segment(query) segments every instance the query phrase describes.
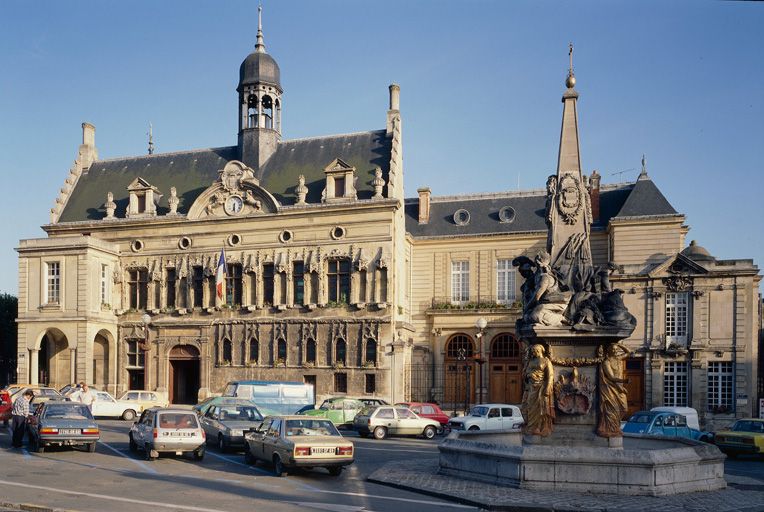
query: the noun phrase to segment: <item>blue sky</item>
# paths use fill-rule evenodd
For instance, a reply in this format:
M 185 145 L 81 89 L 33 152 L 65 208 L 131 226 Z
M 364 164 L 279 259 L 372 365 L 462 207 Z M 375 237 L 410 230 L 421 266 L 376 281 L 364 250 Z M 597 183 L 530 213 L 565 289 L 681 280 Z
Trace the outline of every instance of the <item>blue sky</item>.
M 764 260 L 762 181 L 764 151 L 764 3 L 687 1 L 446 1 L 420 0 L 350 1 L 266 0 L 263 7 L 266 49 L 279 62 L 284 92 L 283 132 L 286 139 L 384 128 L 389 83 L 400 83 L 404 131 L 405 188 L 410 198 L 425 184 L 437 195 L 541 187 L 556 167 L 568 42 L 574 41 L 582 159 L 586 174 L 597 168 L 606 183 L 636 180 L 642 153 L 647 155 L 648 173 L 676 209 L 686 215 L 692 238 L 720 258 L 753 258 L 759 266 Z M 17 293 L 17 246 L 20 239 L 43 237 L 50 209 L 77 153 L 83 120 L 97 126 L 96 141 L 101 159 L 146 153 L 148 123 L 153 122 L 157 152 L 235 145 L 237 138 L 236 91 L 239 64 L 254 47 L 258 14 L 255 1 L 3 1 L 0 5 L 0 170 L 6 184 L 0 212 L 5 220 L 0 239 L 0 291 Z

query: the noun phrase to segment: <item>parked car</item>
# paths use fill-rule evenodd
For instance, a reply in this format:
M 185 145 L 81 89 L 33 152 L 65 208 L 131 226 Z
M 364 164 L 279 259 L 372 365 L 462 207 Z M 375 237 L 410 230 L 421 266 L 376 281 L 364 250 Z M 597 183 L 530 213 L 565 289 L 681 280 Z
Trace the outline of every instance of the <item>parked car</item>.
M 200 417 L 205 415 L 212 406 L 224 404 L 227 405 L 231 405 L 252 406 L 257 407 L 255 403 L 251 400 L 244 398 L 217 396 L 208 398 L 193 407 L 193 409 Z M 258 411 L 264 416 L 269 415 L 264 413 L 262 409 L 258 407 Z
M 94 391 L 95 399 L 92 405 L 92 412 L 94 417 L 103 417 L 120 418 L 126 421 L 131 421 L 135 419 L 140 411 L 139 407 L 135 402 L 119 400 L 114 399 L 108 392 L 102 391 Z
M 122 395 L 119 400 L 134 403 L 138 408 L 137 412 L 139 413 L 146 409 L 154 407 L 169 407 L 169 401 L 165 395 L 156 391 L 142 390 L 129 390 Z
M 227 404 L 223 402 L 208 408 L 206 413 L 202 416 L 200 421 L 206 435 L 207 443 L 216 442 L 219 449 L 225 451 L 232 447 L 244 447 L 244 433 L 260 424 L 264 418 L 254 404 Z
M 41 403 L 27 427 L 30 441 L 30 450 L 41 453 L 49 446 L 86 446 L 89 452 L 95 452 L 96 444 L 100 437 L 100 430 L 88 408 L 83 404 L 66 400 L 49 400 Z
M 679 437 L 707 442 L 711 442 L 713 435 L 710 433 L 689 427 L 687 419 L 684 415 L 674 412 L 650 410 L 652 411 L 640 411 L 633 414 L 622 428 L 624 433 L 635 434 L 646 436 L 659 436 Z
M 471 431 L 486 430 L 520 431 L 524 424 L 524 420 L 518 406 L 507 404 L 480 404 L 472 407 L 468 415 L 460 417 L 451 418 L 448 423 L 448 427 L 453 430 L 467 430 Z
M 129 432 L 129 450 L 135 452 L 139 450 L 144 450 L 146 460 L 153 460 L 158 457 L 160 453 L 174 453 L 178 455 L 188 454 L 193 456 L 195 460 L 202 460 L 205 453 L 205 433 L 201 426 L 195 413 L 187 409 L 165 408 L 153 408 L 144 410 L 138 422 L 134 423 Z
M 325 467 L 332 476 L 339 476 L 344 466 L 354 463 L 354 444 L 349 440 L 344 438 L 330 420 L 323 418 L 296 416 L 269 416 L 255 429 L 246 433 L 245 462 L 253 465 L 258 459 L 273 463 L 275 476 L 284 476 L 289 468 L 298 467 L 302 468 Z
M 697 430 L 701 430 L 699 424 L 698 413 L 696 409 L 689 407 L 665 406 L 655 407 L 650 409 L 651 411 L 676 413 L 682 415 L 686 418 L 687 424 L 689 427 Z
M 336 426 L 348 426 L 352 425 L 354 417 L 365 407 L 364 403 L 357 399 L 339 397 L 335 398 L 326 399 L 318 409 L 311 409 L 302 412 L 299 414 L 314 417 L 323 417 L 329 419 Z
M 714 441 L 719 449 L 732 458 L 740 454 L 764 454 L 764 419 L 746 418 L 735 421 L 729 429 L 723 430 L 716 433 Z
M 396 406 L 379 406 L 377 407 L 367 407 L 357 414 L 353 423 L 353 429 L 357 431 L 361 437 L 366 437 L 371 434 L 377 439 L 383 439 L 389 435 L 420 435 L 427 439 L 432 439 L 441 427 L 438 421 L 426 418 L 421 418 L 408 408 Z
M 442 426 L 446 426 L 450 420 L 450 416 L 443 412 L 437 404 L 432 403 L 410 402 L 397 403 L 396 406 L 408 407 L 410 409 L 416 414 L 421 417 L 435 420 L 439 422 Z
M 38 385 L 15 385 L 9 386 L 8 390 L 11 396 L 11 402 L 15 401 L 15 399 L 23 395 L 24 391 L 31 390 L 34 392 L 35 396 L 46 396 L 52 398 L 61 398 L 62 396 L 55 388 Z
M 357 398 L 367 406 L 371 407 L 385 405 L 390 405 L 388 402 L 380 398 L 375 398 L 364 397 L 360 398 Z
M 8 390 L 4 389 L 0 391 L 0 419 L 3 423 L 3 427 L 7 427 L 10 419 L 11 419 L 12 405 L 11 396 Z

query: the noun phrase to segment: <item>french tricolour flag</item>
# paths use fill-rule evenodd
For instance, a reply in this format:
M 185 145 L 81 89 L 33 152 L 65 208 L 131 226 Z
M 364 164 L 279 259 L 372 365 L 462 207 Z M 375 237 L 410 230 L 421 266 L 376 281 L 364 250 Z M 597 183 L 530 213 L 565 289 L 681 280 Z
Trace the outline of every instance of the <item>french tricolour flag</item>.
M 224 249 L 221 249 L 221 253 L 217 267 L 216 276 L 216 289 L 217 297 L 222 300 L 225 300 L 226 294 L 226 279 L 227 269 L 225 257 Z

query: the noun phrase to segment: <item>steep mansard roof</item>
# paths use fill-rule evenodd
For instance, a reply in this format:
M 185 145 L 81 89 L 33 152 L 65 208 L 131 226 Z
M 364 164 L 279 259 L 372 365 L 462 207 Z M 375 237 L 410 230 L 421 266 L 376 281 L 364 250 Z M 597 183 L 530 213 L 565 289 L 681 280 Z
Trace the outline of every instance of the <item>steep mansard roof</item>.
M 515 233 L 534 231 L 546 231 L 545 214 L 546 194 L 544 190 L 466 196 L 432 197 L 430 207 L 430 221 L 426 224 L 418 224 L 418 198 L 407 199 L 405 207 L 407 231 L 414 237 L 436 237 L 487 234 Z M 675 211 L 651 180 L 643 179 L 633 183 L 602 186 L 600 190 L 600 212 L 599 221 L 594 223 L 594 227 L 605 227 L 612 218 L 641 216 L 676 215 Z M 469 223 L 460 226 L 454 219 L 454 214 L 461 209 L 469 211 Z M 511 207 L 504 214 L 504 222 L 500 217 L 500 210 L 504 207 Z
M 171 187 L 176 187 L 179 202 L 178 213 L 185 214 L 199 195 L 218 179 L 218 172 L 230 161 L 239 158 L 237 146 L 131 157 L 97 161 L 82 175 L 72 191 L 58 222 L 70 222 L 99 220 L 105 217 L 104 203 L 108 192 L 112 192 L 116 206 L 115 217 L 124 218 L 128 201 L 127 186 L 139 176 L 162 193 L 157 212 L 161 216 L 169 211 L 168 202 Z M 261 169 L 254 170 L 261 186 L 273 194 L 283 206 L 296 203 L 295 191 L 300 173 L 305 176 L 305 183 L 309 190 L 306 201 L 310 203 L 320 203 L 325 181 L 324 168 L 337 157 L 356 168 L 358 199 L 369 199 L 374 193 L 372 182 L 375 168 L 380 167 L 387 182 L 391 152 L 391 140 L 383 130 L 279 142 L 277 150 Z

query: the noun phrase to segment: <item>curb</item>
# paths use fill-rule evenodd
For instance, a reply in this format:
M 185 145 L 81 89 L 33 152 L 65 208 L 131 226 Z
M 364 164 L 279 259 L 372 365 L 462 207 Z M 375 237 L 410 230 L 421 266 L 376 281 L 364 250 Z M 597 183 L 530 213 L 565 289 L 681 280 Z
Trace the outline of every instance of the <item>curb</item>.
M 20 504 L 16 503 L 0 502 L 0 507 L 7 508 L 24 512 L 78 512 L 74 510 L 54 508 L 40 505 L 25 503 Z

